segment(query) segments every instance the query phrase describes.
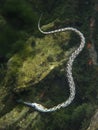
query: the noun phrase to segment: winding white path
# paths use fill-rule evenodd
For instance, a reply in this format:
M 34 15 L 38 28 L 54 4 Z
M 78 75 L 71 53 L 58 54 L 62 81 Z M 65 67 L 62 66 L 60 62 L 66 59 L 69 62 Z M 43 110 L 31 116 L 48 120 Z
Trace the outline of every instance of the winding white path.
M 42 105 L 37 103 L 33 103 L 23 102 L 25 104 L 34 108 L 39 111 L 44 112 L 52 112 L 58 110 L 58 109 L 66 107 L 70 104 L 71 104 L 71 103 L 75 97 L 75 92 L 76 94 L 75 89 L 75 85 L 72 74 L 72 66 L 75 59 L 82 50 L 84 48 L 85 42 L 85 38 L 81 32 L 75 28 L 71 27 L 69 27 L 58 29 L 53 31 L 45 32 L 42 30 L 41 31 L 40 24 L 41 16 L 38 23 L 38 28 L 41 33 L 45 34 L 49 34 L 61 32 L 66 31 L 72 31 L 76 33 L 80 36 L 81 42 L 79 47 L 73 52 L 69 58 L 68 62 L 67 63 L 67 76 L 70 90 L 70 94 L 69 98 L 65 101 L 59 104 L 58 105 L 51 108 L 47 108 L 43 106 Z

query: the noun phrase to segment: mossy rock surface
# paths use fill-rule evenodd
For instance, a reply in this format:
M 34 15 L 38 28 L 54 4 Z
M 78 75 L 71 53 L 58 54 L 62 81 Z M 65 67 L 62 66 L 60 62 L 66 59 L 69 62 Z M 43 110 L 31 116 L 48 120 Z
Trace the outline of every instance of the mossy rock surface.
M 48 35 L 41 37 L 43 38 L 38 38 L 30 37 L 25 44 L 25 47 L 18 53 L 9 59 L 8 64 L 8 69 L 7 74 L 5 78 L 8 82 L 10 78 L 15 78 L 15 83 L 14 90 L 17 91 L 27 89 L 45 78 L 52 70 L 59 66 L 64 64 L 65 60 L 66 62 L 68 58 L 72 52 L 73 52 L 74 48 L 69 49 L 64 52 L 62 45 L 63 45 L 66 47 L 69 41 L 70 37 L 70 32 L 62 32 L 62 33 L 54 35 Z
M 18 129 L 22 130 L 30 128 L 34 128 L 37 130 L 36 126 L 36 122 L 39 126 L 38 122 L 41 123 L 40 121 L 40 117 L 38 113 L 33 111 L 30 111 L 31 109 L 25 106 L 16 103 L 16 98 L 21 98 L 29 100 L 35 100 L 40 101 L 39 99 L 43 94 L 43 90 L 40 89 L 40 85 L 41 86 L 45 87 L 44 80 L 48 77 L 51 81 L 54 74 L 55 76 L 55 69 L 59 70 L 60 74 L 63 72 L 64 75 L 65 71 L 64 67 L 68 58 L 75 49 L 76 48 L 69 48 L 67 51 L 66 47 L 68 46 L 70 39 L 70 32 L 63 32 L 61 33 L 51 35 L 47 35 L 40 37 L 33 37 L 28 38 L 26 42 L 24 42 L 22 49 L 17 52 L 8 60 L 6 72 L 4 78 L 1 83 L 0 94 L 1 92 L 0 101 L 1 105 L 0 110 L 1 114 L 0 123 L 0 129 Z M 51 97 L 47 98 L 44 98 L 44 101 L 46 101 L 46 104 L 50 104 L 52 99 L 48 99 Z M 38 88 L 41 90 L 38 90 L 39 95 L 36 95 L 37 91 L 33 88 L 37 86 L 38 83 Z M 25 95 L 30 90 L 29 95 Z M 57 86 L 56 83 L 52 85 L 57 87 Z M 59 88 L 57 93 L 58 95 L 59 90 Z M 54 89 L 53 92 L 51 93 L 54 93 Z M 26 92 L 25 93 L 25 94 L 22 93 Z M 55 102 L 56 101 L 52 102 L 55 103 Z
M 76 46 L 80 44 L 79 38 L 77 35 L 70 32 L 65 32 L 48 35 L 44 35 L 39 32 L 37 28 L 37 22 L 41 12 L 45 12 L 41 22 L 41 24 L 46 24 L 40 28 L 45 31 L 57 29 L 70 26 L 78 29 L 85 35 L 86 41 L 90 41 L 90 30 L 89 26 L 91 17 L 96 18 L 95 22 L 96 24 L 93 31 L 95 31 L 94 36 L 94 40 L 96 47 L 96 51 L 98 51 L 97 46 L 97 19 L 98 11 L 96 10 L 97 5 L 96 1 L 91 0 L 83 1 L 78 0 L 74 1 L 70 0 L 65 1 L 65 0 L 60 1 L 50 0 L 46 2 L 42 0 L 35 1 L 33 0 L 20 0 L 19 2 L 14 0 L 1 0 L 0 3 L 1 6 L 0 11 L 0 57 L 6 58 L 5 62 L 0 61 L 0 130 L 87 130 L 93 130 L 98 129 L 98 111 L 89 123 L 92 116 L 97 106 L 98 109 L 98 93 L 97 89 L 98 85 L 98 66 L 88 65 L 89 56 L 88 54 L 88 50 L 86 47 L 76 59 L 73 66 L 73 75 L 76 87 L 76 96 L 74 100 L 71 105 L 66 108 L 56 111 L 52 113 L 43 113 L 39 112 L 34 109 L 19 103 L 18 101 L 36 102 L 41 104 L 48 108 L 52 107 L 68 99 L 69 93 L 69 89 L 68 82 L 66 78 L 66 63 L 68 59 L 72 53 L 77 47 Z M 52 20 L 57 19 L 54 21 Z

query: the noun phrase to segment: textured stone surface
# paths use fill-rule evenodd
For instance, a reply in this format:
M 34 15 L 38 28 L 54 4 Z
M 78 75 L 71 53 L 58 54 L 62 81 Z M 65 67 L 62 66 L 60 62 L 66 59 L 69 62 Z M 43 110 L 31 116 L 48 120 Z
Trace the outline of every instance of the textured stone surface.
M 12 129 L 24 130 L 29 128 L 33 128 L 37 130 L 36 126 L 40 120 L 40 115 L 36 112 L 30 111 L 30 108 L 23 106 L 20 104 L 16 103 L 16 100 L 18 97 L 30 99 L 32 97 L 33 101 L 35 99 L 39 100 L 39 97 L 42 97 L 43 93 L 40 94 L 42 95 L 36 96 L 34 98 L 35 93 L 34 86 L 37 84 L 42 83 L 45 78 L 53 71 L 57 68 L 60 69 L 59 67 L 64 65 L 66 62 L 71 53 L 73 52 L 75 48 L 70 48 L 66 51 L 64 51 L 64 47 L 66 48 L 70 39 L 70 32 L 62 32 L 62 33 L 54 35 L 43 36 L 42 38 L 38 38 L 30 37 L 26 42 L 22 50 L 12 56 L 9 60 L 7 64 L 7 67 L 4 79 L 2 80 L 0 90 L 0 105 L 1 103 L 0 110 L 1 115 L 0 122 L 0 129 Z M 27 91 L 29 91 L 30 88 L 30 95 L 24 95 L 24 93 L 22 97 L 22 92 Z M 60 71 L 65 73 L 65 72 L 64 68 L 63 70 Z

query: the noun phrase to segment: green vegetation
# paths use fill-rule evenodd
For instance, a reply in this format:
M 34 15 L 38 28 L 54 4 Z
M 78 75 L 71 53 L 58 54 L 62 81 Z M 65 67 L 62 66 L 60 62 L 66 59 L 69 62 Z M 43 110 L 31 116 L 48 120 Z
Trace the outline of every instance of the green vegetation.
M 98 12 L 94 13 L 94 2 L 97 1 L 89 0 L 51 0 L 46 1 L 44 0 L 5 0 L 1 0 L 0 3 L 0 106 L 0 129 L 15 130 L 32 130 L 30 129 L 37 130 L 86 130 L 90 123 L 91 118 L 95 111 L 98 106 L 98 66 L 88 64 L 89 58 L 89 52 L 86 46 L 81 54 L 77 58 L 74 63 L 73 68 L 73 74 L 76 86 L 76 95 L 75 99 L 72 104 L 68 107 L 57 111 L 53 113 L 41 113 L 21 104 L 17 103 L 16 100 L 21 99 L 25 101 L 42 103 L 44 106 L 51 107 L 66 100 L 69 95 L 69 88 L 67 80 L 65 75 L 66 73 L 65 69 L 66 63 L 68 59 L 71 54 L 77 47 L 80 43 L 79 38 L 76 34 L 69 32 L 63 32 L 58 34 L 48 35 L 43 35 L 38 31 L 37 26 L 38 19 L 41 13 L 44 12 L 43 17 L 41 23 L 45 25 L 41 26 L 43 30 L 51 30 L 67 26 L 72 26 L 77 28 L 83 32 L 86 38 L 86 42 L 89 41 L 90 31 L 89 27 L 89 23 L 90 17 L 94 14 L 96 21 L 95 28 L 97 28 L 98 24 Z M 98 33 L 97 29 L 95 29 L 93 38 L 97 52 L 98 52 L 98 48 L 97 44 L 98 40 Z

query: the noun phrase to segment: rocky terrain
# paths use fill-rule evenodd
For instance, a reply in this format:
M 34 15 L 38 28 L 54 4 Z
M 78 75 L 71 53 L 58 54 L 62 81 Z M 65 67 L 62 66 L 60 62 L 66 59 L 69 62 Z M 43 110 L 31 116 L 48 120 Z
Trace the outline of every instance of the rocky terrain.
M 95 0 L 88 0 L 84 1 L 78 0 L 73 1 L 71 0 L 60 0 L 54 1 L 56 0 L 47 1 L 47 3 L 43 0 L 33 1 L 35 0 L 20 0 L 19 2 L 11 0 L 5 0 L 0 2 L 1 6 L 0 12 L 0 130 L 55 130 L 98 130 L 98 64 L 98 33 L 97 29 L 98 23 L 98 2 Z M 43 30 L 53 30 L 59 28 L 68 26 L 72 26 L 77 28 L 84 33 L 86 40 L 86 45 L 84 49 L 74 62 L 73 69 L 73 76 L 75 81 L 76 87 L 76 95 L 75 99 L 71 105 L 66 108 L 57 111 L 52 113 L 41 113 L 16 101 L 20 100 L 31 102 L 35 102 L 40 103 L 47 107 L 51 107 L 60 103 L 68 98 L 69 94 L 69 88 L 66 76 L 66 64 L 69 58 L 72 53 L 80 44 L 80 40 L 78 36 L 70 31 L 58 33 L 59 34 L 44 35 L 40 33 L 37 27 L 37 23 L 41 12 L 45 12 L 41 22 Z

